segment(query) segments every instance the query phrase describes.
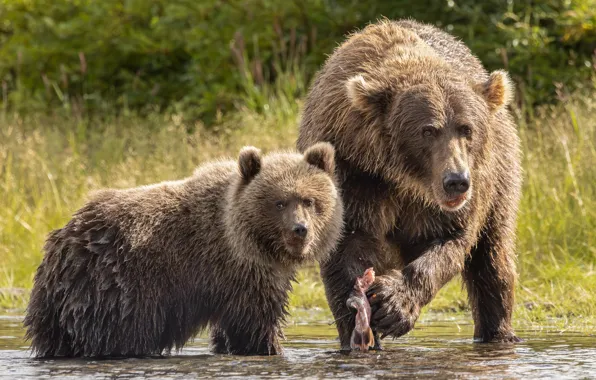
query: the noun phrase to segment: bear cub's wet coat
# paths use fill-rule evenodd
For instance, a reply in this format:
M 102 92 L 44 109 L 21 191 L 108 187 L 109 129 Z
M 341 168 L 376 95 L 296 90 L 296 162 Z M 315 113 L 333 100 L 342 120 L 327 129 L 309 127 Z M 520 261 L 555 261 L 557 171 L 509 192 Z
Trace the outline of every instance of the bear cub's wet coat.
M 262 156 L 257 148 L 247 147 L 242 150 L 238 161 L 218 161 L 201 166 L 187 179 L 123 190 L 102 190 L 75 214 L 65 227 L 51 232 L 44 247 L 45 256 L 36 274 L 34 287 L 24 323 L 36 357 L 110 357 L 154 355 L 180 348 L 199 331 L 209 325 L 214 352 L 238 354 L 280 354 L 281 327 L 287 312 L 288 293 L 298 265 L 308 261 L 325 259 L 334 248 L 342 230 L 342 205 L 335 178 L 334 150 L 330 144 L 315 144 L 303 154 L 281 153 Z

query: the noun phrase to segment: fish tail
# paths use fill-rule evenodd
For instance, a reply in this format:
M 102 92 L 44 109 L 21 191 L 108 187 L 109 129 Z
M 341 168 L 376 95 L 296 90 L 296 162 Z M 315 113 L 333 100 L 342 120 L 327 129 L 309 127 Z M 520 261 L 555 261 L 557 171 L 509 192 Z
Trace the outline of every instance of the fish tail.
M 367 343 L 368 347 L 373 347 L 375 343 L 374 336 L 372 329 L 369 327 L 367 330 L 366 334 L 368 335 L 367 338 L 366 345 Z
M 371 328 L 369 326 L 364 332 L 360 332 L 354 329 L 351 337 L 351 345 L 350 343 L 352 349 L 358 349 L 361 351 L 367 351 L 369 348 L 374 346 L 374 335 Z

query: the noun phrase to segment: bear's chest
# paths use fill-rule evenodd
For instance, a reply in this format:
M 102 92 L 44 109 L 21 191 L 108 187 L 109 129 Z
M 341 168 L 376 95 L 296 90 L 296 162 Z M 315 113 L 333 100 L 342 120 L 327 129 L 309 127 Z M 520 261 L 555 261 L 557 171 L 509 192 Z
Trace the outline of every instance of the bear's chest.
M 400 204 L 400 211 L 395 222 L 395 227 L 387 234 L 387 238 L 393 244 L 398 247 L 402 257 L 407 262 L 414 259 L 427 250 L 436 245 L 441 245 L 448 241 L 461 238 L 464 234 L 465 228 L 459 215 L 454 214 L 450 215 L 430 208 L 426 205 L 410 200 L 410 202 Z

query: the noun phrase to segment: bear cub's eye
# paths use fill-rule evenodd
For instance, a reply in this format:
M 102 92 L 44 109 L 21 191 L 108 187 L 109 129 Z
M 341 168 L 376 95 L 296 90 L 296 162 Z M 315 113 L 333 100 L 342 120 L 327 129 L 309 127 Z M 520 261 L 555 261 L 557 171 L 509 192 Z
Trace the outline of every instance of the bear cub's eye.
M 304 199 L 303 203 L 305 207 L 311 208 L 314 204 L 314 200 L 312 199 Z
M 427 126 L 423 128 L 422 132 L 422 136 L 427 138 L 432 137 L 436 134 L 436 128 L 433 126 Z
M 276 207 L 278 210 L 282 210 L 284 209 L 286 205 L 285 206 L 285 202 L 281 201 L 277 201 L 279 202 L 276 202 Z
M 470 126 L 466 125 L 463 125 L 459 127 L 460 133 L 462 136 L 467 137 L 471 137 L 472 135 L 472 130 Z

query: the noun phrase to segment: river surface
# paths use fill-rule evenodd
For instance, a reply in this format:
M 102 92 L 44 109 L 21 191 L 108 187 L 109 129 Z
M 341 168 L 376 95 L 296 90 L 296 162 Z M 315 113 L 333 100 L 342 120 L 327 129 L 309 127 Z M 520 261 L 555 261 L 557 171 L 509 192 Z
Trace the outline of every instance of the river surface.
M 425 318 L 418 322 L 415 330 L 406 336 L 396 340 L 385 340 L 384 351 L 345 355 L 338 352 L 335 328 L 326 324 L 310 324 L 287 326 L 286 330 L 285 354 L 279 357 L 246 357 L 210 354 L 207 339 L 198 337 L 177 354 L 163 358 L 108 360 L 85 360 L 77 359 L 41 360 L 32 358 L 27 343 L 23 339 L 24 331 L 21 324 L 22 317 L 0 316 L 0 379 L 112 379 L 116 378 L 137 379 L 178 379 L 216 377 L 235 378 L 429 378 L 576 379 L 596 378 L 596 335 L 561 332 L 544 328 L 539 331 L 518 330 L 518 334 L 526 340 L 518 345 L 476 344 L 472 342 L 473 325 L 465 318 Z

